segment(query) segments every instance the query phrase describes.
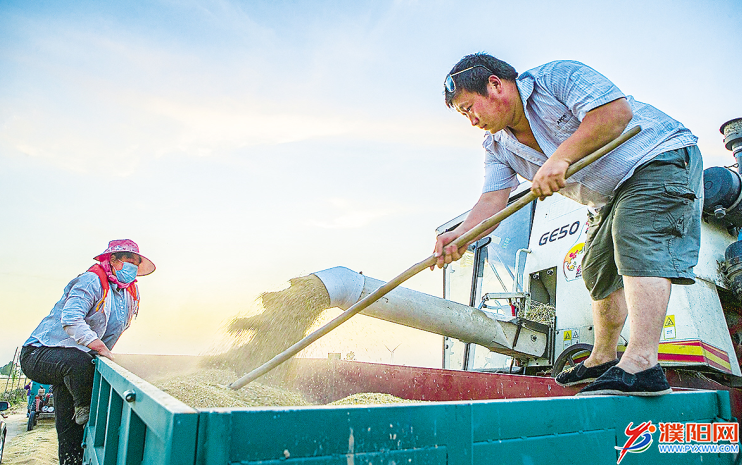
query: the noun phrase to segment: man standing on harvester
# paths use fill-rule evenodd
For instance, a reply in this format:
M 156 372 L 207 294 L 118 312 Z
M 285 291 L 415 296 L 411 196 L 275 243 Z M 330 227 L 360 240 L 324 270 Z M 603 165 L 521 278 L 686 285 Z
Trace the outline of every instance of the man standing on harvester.
M 445 104 L 467 117 L 472 125 L 485 130 L 485 179 L 483 193 L 465 220 L 457 228 L 438 237 L 434 250 L 439 268 L 460 258 L 462 251 L 450 243 L 507 205 L 510 192 L 519 184 L 516 174 L 532 181 L 531 191 L 542 200 L 556 192 L 590 207 L 589 227 L 582 264 L 583 279 L 591 295 L 595 333 L 594 349 L 588 359 L 556 376 L 557 383 L 564 386 L 589 383 L 578 395 L 618 394 L 623 395 L 656 396 L 672 392 L 658 361 L 659 342 L 672 284 L 694 284 L 693 268 L 698 260 L 702 198 L 702 157 L 696 145 L 697 138 L 681 124 L 655 108 L 624 95 L 610 80 L 586 65 L 573 61 L 554 61 L 519 75 L 511 65 L 481 52 L 463 57 L 451 70 L 444 81 Z M 638 124 L 642 129 L 639 134 L 565 181 L 568 167 Z M 617 343 L 628 315 L 631 339 L 621 359 L 617 361 Z

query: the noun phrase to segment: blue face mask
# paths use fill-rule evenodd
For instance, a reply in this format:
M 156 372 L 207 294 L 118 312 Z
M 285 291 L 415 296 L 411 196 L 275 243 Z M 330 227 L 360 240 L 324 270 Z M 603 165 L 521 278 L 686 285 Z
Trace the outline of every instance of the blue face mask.
M 129 283 L 133 282 L 136 278 L 138 270 L 138 266 L 124 261 L 122 270 L 117 270 L 115 271 L 118 281 L 122 283 Z

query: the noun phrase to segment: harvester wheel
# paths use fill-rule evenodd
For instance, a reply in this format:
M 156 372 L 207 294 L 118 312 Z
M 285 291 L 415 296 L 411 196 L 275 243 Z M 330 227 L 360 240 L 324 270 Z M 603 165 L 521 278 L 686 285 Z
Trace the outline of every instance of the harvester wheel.
M 552 377 L 555 377 L 565 369 L 573 367 L 588 357 L 592 351 L 594 345 L 579 343 L 571 346 L 564 350 L 556 359 L 552 368 Z

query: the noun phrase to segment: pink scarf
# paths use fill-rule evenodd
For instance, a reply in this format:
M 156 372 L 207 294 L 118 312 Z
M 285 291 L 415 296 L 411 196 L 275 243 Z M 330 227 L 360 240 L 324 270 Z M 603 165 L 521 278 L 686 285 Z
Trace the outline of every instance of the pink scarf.
M 123 283 L 119 282 L 114 272 L 111 267 L 110 262 L 110 256 L 104 260 L 99 262 L 100 266 L 102 267 L 105 272 L 107 276 L 109 281 L 115 284 L 120 288 L 124 289 L 129 287 L 132 284 L 137 282 L 136 279 L 130 283 Z

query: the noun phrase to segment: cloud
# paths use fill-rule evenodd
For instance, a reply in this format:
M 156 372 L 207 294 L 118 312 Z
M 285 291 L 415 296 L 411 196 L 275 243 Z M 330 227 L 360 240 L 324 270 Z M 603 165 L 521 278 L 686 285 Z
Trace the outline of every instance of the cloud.
M 0 66 L 9 71 L 3 81 L 6 91 L 0 94 L 0 140 L 7 154 L 23 154 L 70 172 L 95 174 L 114 170 L 125 177 L 135 172 L 147 158 L 169 156 L 217 157 L 247 148 L 329 138 L 402 144 L 461 146 L 470 144 L 472 132 L 463 124 L 449 124 L 443 109 L 438 113 L 416 108 L 408 100 L 403 108 L 390 107 L 391 95 L 379 95 L 392 80 L 382 79 L 371 89 L 358 88 L 365 78 L 375 80 L 368 72 L 391 67 L 381 66 L 386 50 L 383 38 L 405 3 L 371 8 L 358 13 L 354 8 L 333 12 L 336 18 L 354 19 L 350 22 L 304 21 L 301 12 L 289 11 L 291 30 L 259 10 L 229 1 L 168 1 L 158 7 L 179 12 L 177 23 L 165 24 L 143 10 L 110 16 L 83 11 L 80 18 L 69 13 L 61 18 L 16 16 L 13 34 L 23 38 L 0 57 Z M 427 96 L 426 88 L 417 91 Z M 347 219 L 342 224 L 360 221 Z
M 311 139 L 340 138 L 401 144 L 467 146 L 482 137 L 461 121 L 451 125 L 444 111 L 434 116 L 419 115 L 411 122 L 407 116 L 392 113 L 388 116 L 369 114 L 349 108 L 330 109 L 315 102 L 302 102 L 295 105 L 273 100 L 271 96 L 246 95 L 242 90 L 236 90 L 234 96 L 175 94 L 163 83 L 148 91 L 129 87 L 123 82 L 94 80 L 81 76 L 76 85 L 66 90 L 61 102 L 58 95 L 42 94 L 19 99 L 1 98 L 4 109 L 0 111 L 0 141 L 19 153 L 40 159 L 69 171 L 94 173 L 115 170 L 120 173 L 131 173 L 146 158 L 172 155 L 201 157 L 225 154 L 247 147 L 283 144 Z M 70 101 L 76 101 L 74 108 L 64 105 Z
M 318 208 L 314 215 L 325 217 L 327 219 L 311 219 L 306 221 L 306 226 L 324 229 L 358 229 L 363 228 L 380 219 L 400 213 L 402 209 L 398 206 L 362 207 L 347 199 L 335 198 L 327 200 L 325 208 Z

